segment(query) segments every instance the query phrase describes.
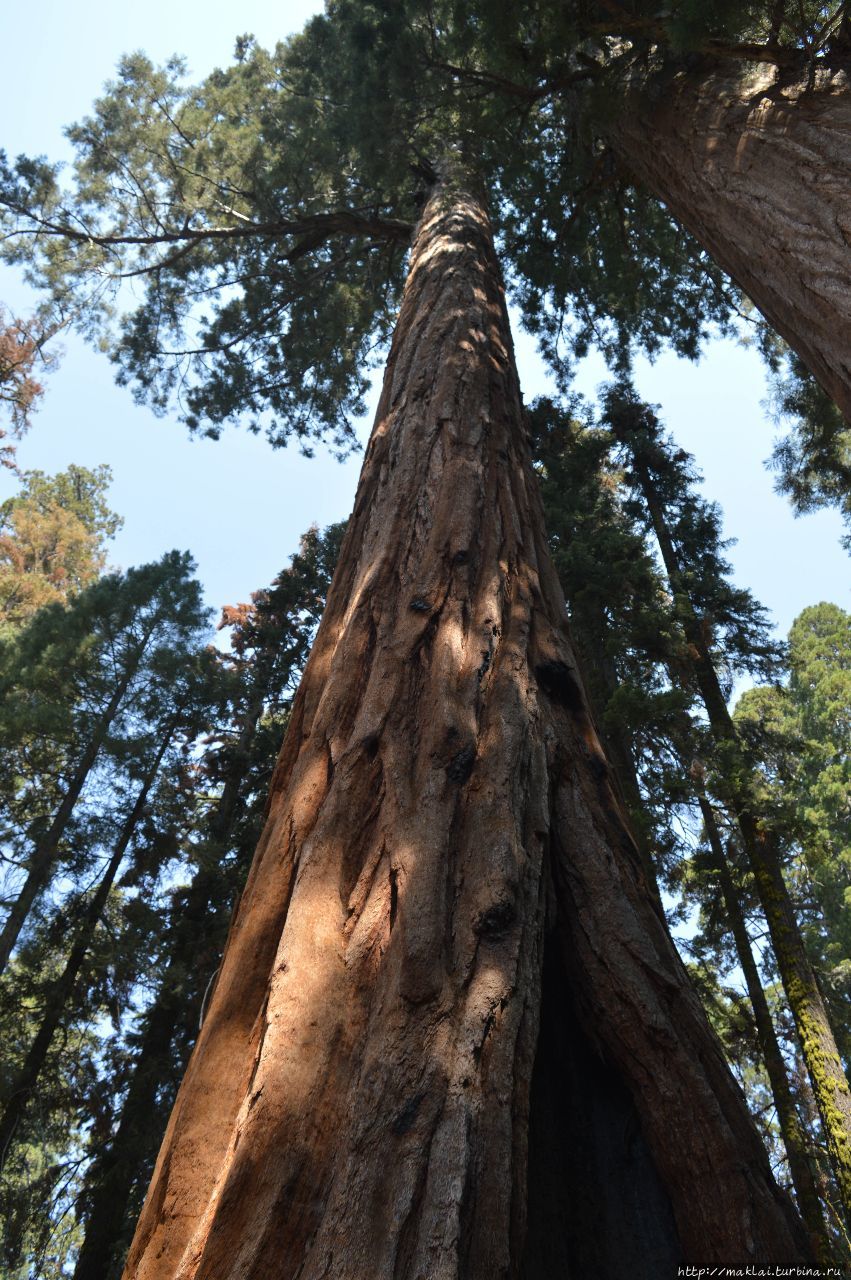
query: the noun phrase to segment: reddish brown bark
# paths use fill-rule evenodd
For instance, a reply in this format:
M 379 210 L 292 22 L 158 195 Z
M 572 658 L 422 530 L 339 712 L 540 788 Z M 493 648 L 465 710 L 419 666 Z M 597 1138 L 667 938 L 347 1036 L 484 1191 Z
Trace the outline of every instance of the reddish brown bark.
M 748 66 L 740 62 L 719 67 L 704 77 L 685 71 L 647 93 L 632 94 L 609 135 L 612 145 L 629 171 L 659 197 L 751 299 L 796 352 L 851 422 L 851 199 L 851 93 L 847 71 L 822 68 L 812 77 L 792 77 L 769 65 Z
M 725 1263 L 804 1261 L 808 1250 L 797 1218 L 774 1184 L 760 1143 L 652 900 L 589 717 L 568 637 L 564 604 L 549 557 L 526 440 L 503 294 L 486 215 L 469 186 L 446 184 L 431 197 L 420 225 L 375 425 L 341 559 L 274 778 L 268 822 L 230 937 L 210 1007 L 169 1126 L 124 1275 L 142 1280 L 380 1278 L 630 1276 L 656 1280 L 682 1261 Z

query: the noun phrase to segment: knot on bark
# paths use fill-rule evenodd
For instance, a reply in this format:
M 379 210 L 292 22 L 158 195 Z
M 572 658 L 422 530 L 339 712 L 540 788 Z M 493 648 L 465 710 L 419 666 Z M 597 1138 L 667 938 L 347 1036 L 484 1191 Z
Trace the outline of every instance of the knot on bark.
M 460 784 L 465 783 L 471 775 L 476 759 L 476 747 L 469 743 L 454 755 L 446 768 L 446 775 L 450 781 Z
M 474 931 L 479 937 L 496 938 L 501 937 L 510 929 L 516 918 L 516 908 L 514 903 L 507 899 L 502 899 L 483 910 L 474 921 Z
M 420 1092 L 412 1097 L 403 1107 L 392 1123 L 391 1128 L 392 1132 L 397 1135 L 404 1135 L 413 1127 L 418 1112 L 422 1102 L 426 1096 L 424 1092 Z
M 545 660 L 535 667 L 535 675 L 540 687 L 550 700 L 565 707 L 568 711 L 575 713 L 584 709 L 584 701 L 580 684 L 572 668 L 561 660 Z

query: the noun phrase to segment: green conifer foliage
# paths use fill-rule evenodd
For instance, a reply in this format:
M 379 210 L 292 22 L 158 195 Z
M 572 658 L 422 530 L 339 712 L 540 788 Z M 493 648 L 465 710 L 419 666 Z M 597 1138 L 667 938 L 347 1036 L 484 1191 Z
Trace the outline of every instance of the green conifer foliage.
M 845 1215 L 851 1213 L 851 1094 L 827 1008 L 804 943 L 793 899 L 783 874 L 782 841 L 770 814 L 760 803 L 758 773 L 744 746 L 727 706 L 727 695 L 712 652 L 719 633 L 725 636 L 725 652 L 757 672 L 766 670 L 774 655 L 772 645 L 758 642 L 762 609 L 747 595 L 722 582 L 718 591 L 705 568 L 717 556 L 709 543 L 710 556 L 696 554 L 688 536 L 705 522 L 706 509 L 700 505 L 681 507 L 685 495 L 676 478 L 679 467 L 689 459 L 672 454 L 652 409 L 640 403 L 629 387 L 615 388 L 606 398 L 606 417 L 633 470 L 637 493 L 641 496 L 665 566 L 685 641 L 683 677 L 698 691 L 710 728 L 719 797 L 734 812 L 754 880 L 818 1105 Z
M 159 880 L 173 874 L 174 852 L 164 843 L 153 857 L 147 846 L 159 793 L 210 718 L 212 701 L 221 694 L 217 667 L 203 647 L 209 621 L 188 556 L 172 552 L 158 563 L 102 579 L 66 603 L 43 610 L 3 648 L 4 730 L 8 758 L 20 762 L 6 799 L 4 852 L 18 850 L 9 878 L 4 940 L 17 948 L 0 988 L 0 1022 L 15 1030 L 8 1040 L 0 1098 L 0 1209 L 4 1266 L 12 1270 L 47 1255 L 60 1238 L 67 1252 L 77 1239 L 75 1202 L 91 1128 L 111 1105 L 102 1075 L 108 1027 L 118 1034 L 160 921 L 156 909 Z M 74 780 L 81 784 L 70 806 Z
M 824 602 L 804 610 L 789 631 L 789 683 L 747 691 L 738 702 L 735 717 L 759 762 L 763 799 L 781 833 L 806 930 L 807 943 L 830 1007 L 846 1066 L 851 1065 L 851 1022 L 848 1012 L 851 989 L 851 618 L 841 607 Z
M 14 765 L 4 784 L 2 798 L 7 809 L 11 840 L 19 851 L 17 884 L 8 888 L 9 909 L 0 937 L 0 954 L 5 964 L 34 902 L 47 885 L 61 853 L 69 823 L 86 788 L 94 788 L 97 766 L 104 760 L 119 761 L 135 731 L 135 719 L 167 689 L 171 657 L 199 627 L 204 616 L 199 584 L 190 578 L 191 562 L 188 555 L 172 552 L 155 564 L 102 578 L 66 606 L 54 605 L 36 615 L 31 624 L 0 650 L 0 685 L 3 695 L 0 730 Z M 48 774 L 47 804 L 42 795 L 43 774 Z
M 764 931 L 748 873 L 728 863 L 716 830 L 710 850 L 695 844 L 697 822 L 717 824 L 718 810 L 704 796 L 705 762 L 714 756 L 693 677 L 693 659 L 684 626 L 689 599 L 672 594 L 649 550 L 650 524 L 635 473 L 618 453 L 618 440 L 589 416 L 540 400 L 530 414 L 555 557 L 564 586 L 573 628 L 609 752 L 631 806 L 634 821 L 649 843 L 656 869 L 669 891 L 684 895 L 680 915 L 700 904 L 701 924 L 696 937 L 682 942 L 699 963 L 697 982 L 748 1095 L 754 1114 L 777 1159 L 782 1160 L 781 1130 L 788 1149 L 796 1190 L 819 1255 L 828 1263 L 840 1237 L 830 1245 L 811 1172 L 808 1145 L 783 1057 L 750 948 L 746 916 Z M 702 609 L 703 635 L 728 683 L 745 674 L 780 676 L 784 651 L 770 639 L 766 616 L 750 595 L 731 584 L 718 510 L 699 498 L 692 460 L 672 443 L 659 448 L 654 474 L 680 558 L 682 577 Z M 755 1014 L 748 1015 L 729 978 L 741 966 Z M 766 1062 L 782 1129 L 765 1114 L 767 1079 L 758 1058 L 761 1052 Z M 776 686 L 767 686 L 747 696 L 773 695 Z M 786 1045 L 794 1053 L 794 1033 L 787 1029 Z M 709 783 L 720 786 L 711 769 Z
M 325 599 L 345 526 L 336 525 L 320 533 L 313 528 L 302 538 L 300 550 L 270 588 L 255 593 L 250 603 L 224 609 L 221 625 L 231 629 L 231 651 L 222 656 L 225 696 L 218 720 L 208 726 L 202 755 L 174 779 L 182 810 L 190 812 L 192 821 L 182 836 L 186 879 L 168 895 L 157 938 L 157 962 L 153 974 L 140 975 L 150 991 L 150 1005 L 131 1031 L 117 1063 L 113 1089 L 122 1099 L 114 1122 L 103 1135 L 86 1176 L 81 1206 L 86 1232 L 74 1275 L 79 1280 L 105 1280 L 119 1275 L 174 1097 L 214 983 L 228 925 L 258 839 L 271 778 L 288 713 Z
M 774 393 L 774 409 L 779 422 L 789 424 L 788 433 L 777 442 L 771 460 L 777 474 L 777 490 L 789 496 L 797 515 L 832 506 L 839 508 L 850 531 L 843 540 L 851 548 L 851 428 L 834 403 L 807 371 L 801 360 L 792 353 L 788 353 L 784 369 L 782 363 L 775 376 Z
M 106 566 L 106 544 L 124 522 L 107 506 L 106 492 L 112 477 L 107 465 L 92 470 L 72 464 L 66 471 L 51 477 L 39 471 L 23 472 L 21 492 L 0 505 L 0 635 L 22 625 L 47 604 L 64 601 L 96 580 Z
M 711 259 L 655 199 L 639 189 L 608 136 L 625 94 L 643 86 L 658 97 L 678 72 L 700 76 L 718 62 L 772 64 L 780 74 L 803 75 L 841 60 L 849 36 L 844 4 L 648 4 L 428 4 L 414 0 L 388 7 L 337 0 L 299 36 L 266 52 L 249 39 L 238 42 L 235 63 L 192 86 L 179 59 L 157 68 L 140 53 L 127 57 L 91 114 L 68 132 L 77 154 L 70 190 L 60 188 L 58 169 L 42 160 L 4 161 L 0 197 L 11 232 L 6 255 L 29 264 L 35 276 L 89 332 L 104 330 L 119 279 L 128 273 L 149 278 L 147 296 L 110 336 L 120 376 L 157 407 L 165 407 L 179 383 L 189 425 L 214 435 L 238 417 L 277 440 L 328 433 L 342 446 L 349 438 L 348 418 L 360 405 L 369 350 L 387 337 L 411 232 L 431 167 L 448 145 L 468 150 L 487 180 L 503 256 L 526 322 L 556 361 L 596 344 L 621 363 L 636 346 L 652 352 L 665 345 L 694 356 L 712 325 L 728 326 L 742 310 L 742 299 Z

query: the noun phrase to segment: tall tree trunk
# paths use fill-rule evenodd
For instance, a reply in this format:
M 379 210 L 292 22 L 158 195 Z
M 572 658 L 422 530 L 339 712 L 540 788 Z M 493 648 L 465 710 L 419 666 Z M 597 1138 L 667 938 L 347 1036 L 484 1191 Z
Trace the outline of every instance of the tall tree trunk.
M 828 1267 L 834 1260 L 827 1233 L 805 1132 L 796 1108 L 785 1065 L 768 1004 L 753 954 L 739 895 L 734 884 L 712 807 L 704 794 L 699 792 L 698 799 L 730 930 L 752 1008 L 758 1041 L 768 1076 L 786 1151 L 791 1175 L 801 1213 L 810 1235 L 814 1251 L 821 1265 Z
M 847 69 L 819 68 L 810 79 L 806 74 L 782 72 L 771 66 L 727 62 L 702 75 L 686 70 L 629 95 L 608 136 L 625 168 L 657 195 L 761 310 L 764 316 L 797 353 L 851 422 L 851 201 L 851 95 Z
M 29 862 L 29 871 L 20 893 L 11 907 L 0 934 L 0 975 L 4 971 L 21 930 L 36 899 L 49 880 L 56 860 L 59 847 L 69 821 L 125 695 L 136 672 L 151 634 L 152 628 L 134 652 L 111 696 L 107 706 L 97 721 L 69 783 L 65 794 L 47 832 L 38 842 Z
M 639 444 L 632 453 L 636 473 L 677 604 L 692 657 L 693 678 L 705 708 L 712 734 L 723 763 L 723 781 L 728 793 L 722 797 L 734 813 L 765 917 L 786 996 L 794 1019 L 823 1124 L 830 1156 L 847 1216 L 851 1211 L 851 1094 L 822 994 L 807 953 L 782 870 L 782 860 L 774 832 L 759 819 L 754 807 L 754 774 L 742 755 L 739 738 L 720 685 L 701 621 L 694 610 L 678 554 L 667 526 L 665 511 Z M 614 428 L 629 447 L 632 442 L 622 423 Z
M 337 571 L 273 781 L 269 819 L 234 922 L 207 1015 L 175 1106 L 126 1267 L 127 1280 L 244 1280 L 366 1276 L 391 1279 L 582 1275 L 658 1279 L 681 1260 L 791 1261 L 809 1256 L 799 1221 L 771 1178 L 767 1158 L 649 894 L 577 681 L 562 596 L 551 564 L 525 435 L 504 299 L 486 215 L 472 183 L 446 181 L 432 193 L 418 231 L 378 413 Z
M 175 1074 L 192 1043 L 198 1029 L 202 990 L 218 961 L 228 922 L 216 920 L 210 907 L 216 886 L 216 871 L 206 868 L 197 871 L 175 921 L 168 963 L 152 1007 L 147 1014 L 144 1035 L 121 1110 L 118 1128 L 105 1149 L 98 1154 L 86 1181 L 85 1235 L 74 1271 L 74 1280 L 112 1280 L 120 1274 L 132 1233 L 131 1206 L 146 1169 L 150 1175 L 168 1115 L 163 1113 L 162 1094 L 176 1088 Z
M 228 923 L 216 917 L 213 903 L 221 901 L 221 875 L 212 863 L 199 868 L 173 918 L 168 959 L 159 989 L 147 1014 L 143 1039 L 121 1110 L 118 1128 L 106 1147 L 99 1152 L 86 1178 L 85 1234 L 74 1272 L 74 1280 L 111 1280 L 119 1275 L 132 1231 L 132 1220 L 128 1222 L 142 1171 L 152 1169 L 165 1124 L 160 1096 L 173 1077 L 183 1044 L 191 1046 L 198 1029 L 201 991 L 194 1001 L 192 991 L 205 984 L 218 963 Z M 258 686 L 242 719 L 230 769 L 209 824 L 218 855 L 226 853 L 236 817 L 243 774 L 239 771 L 247 764 L 269 690 L 268 685 L 273 663 L 260 660 Z M 187 990 L 187 976 L 196 983 Z
M 149 794 L 177 724 L 176 718 L 170 724 L 146 773 L 134 804 L 124 823 L 104 874 L 87 905 L 63 970 L 49 990 L 39 1029 L 19 1073 L 12 1083 L 0 1120 L 0 1169 L 3 1165 L 12 1138 L 43 1068 L 53 1040 L 102 915 L 115 877 L 146 806 Z

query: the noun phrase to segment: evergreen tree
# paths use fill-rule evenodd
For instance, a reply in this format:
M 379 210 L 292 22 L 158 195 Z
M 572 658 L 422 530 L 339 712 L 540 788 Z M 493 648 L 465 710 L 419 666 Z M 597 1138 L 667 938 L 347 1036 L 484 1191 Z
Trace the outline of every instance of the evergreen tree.
M 568 333 L 577 349 L 600 341 L 615 355 L 634 343 L 695 353 L 712 321 L 727 323 L 746 305 L 723 271 L 785 337 L 846 415 L 851 411 L 841 338 L 850 323 L 844 293 L 830 283 L 847 273 L 847 247 L 840 233 L 849 175 L 847 154 L 835 144 L 848 128 L 846 4 L 678 2 L 661 11 L 651 3 L 481 4 L 362 6 L 339 0 L 298 39 L 268 55 L 247 38 L 237 45 L 237 65 L 195 87 L 184 86 L 178 61 L 157 70 L 140 55 L 123 60 L 115 86 L 70 136 L 79 150 L 76 191 L 60 191 L 55 167 L 26 158 L 3 166 L 2 200 L 11 226 L 24 234 L 6 250 L 17 261 L 39 254 L 37 272 L 66 309 L 73 299 L 86 329 L 122 271 L 151 271 L 156 283 L 116 344 L 123 375 L 158 404 L 189 377 L 188 417 L 215 433 L 229 417 L 273 410 L 272 435 L 324 426 L 345 433 L 345 406 L 362 386 L 358 365 L 374 315 L 398 299 L 399 271 L 424 166 L 449 110 L 457 136 L 469 137 L 491 180 L 492 203 L 528 319 L 553 344 Z M 308 351 L 321 333 L 334 357 L 319 371 Z M 222 286 L 219 305 L 199 319 L 188 298 L 211 300 L 210 287 Z M 326 283 L 318 310 L 298 303 L 312 281 Z M 330 287 L 327 267 L 346 259 L 347 287 Z M 377 138 L 374 122 L 379 109 L 393 115 L 393 128 Z M 386 251 L 394 284 L 388 295 L 377 266 Z M 310 173 L 292 140 L 297 133 L 311 150 Z M 799 226 L 808 226 L 808 252 L 800 252 Z M 282 357 L 279 318 L 284 318 L 288 350 Z
M 629 497 L 628 472 L 613 459 L 617 444 L 608 430 L 548 401 L 538 401 L 531 414 L 537 456 L 541 461 L 544 500 L 556 563 L 565 588 L 572 626 L 609 754 L 628 797 L 633 820 L 652 848 L 655 862 L 671 892 L 687 889 L 690 903 L 700 883 L 703 905 L 714 923 L 716 953 L 734 957 L 722 964 L 707 961 L 706 941 L 688 947 L 702 959 L 698 988 L 746 1091 L 752 1110 L 760 1120 L 769 1083 L 800 1207 L 817 1254 L 826 1266 L 833 1260 L 809 1156 L 809 1144 L 794 1101 L 784 1060 L 752 951 L 738 889 L 724 852 L 712 806 L 704 792 L 699 758 L 712 748 L 694 717 L 698 709 L 679 619 L 661 573 L 649 553 L 643 507 Z M 696 498 L 685 454 L 677 453 L 681 482 L 667 491 L 678 503 L 677 531 L 681 554 L 708 615 L 720 620 L 732 638 L 728 648 L 713 640 L 714 649 L 726 653 L 731 675 L 778 657 L 767 643 L 765 621 L 747 593 L 730 588 L 717 512 Z M 720 986 L 725 971 L 740 964 L 752 1010 L 749 1032 L 742 1041 L 742 1004 Z M 694 824 L 688 810 L 697 801 L 710 849 L 696 858 L 686 834 Z M 767 1082 L 759 1066 L 758 1055 L 766 1062 Z
M 0 505 L 0 635 L 15 629 L 48 604 L 61 601 L 95 581 L 106 565 L 106 540 L 112 537 L 124 522 L 107 507 L 105 494 L 111 479 L 110 469 L 104 466 L 91 470 L 74 465 L 51 478 L 39 471 L 22 473 L 22 491 Z
M 193 772 L 188 791 L 195 804 L 186 852 L 195 870 L 190 882 L 173 891 L 167 924 L 159 943 L 158 975 L 150 1005 L 133 1036 L 134 1050 L 124 1072 L 128 1082 L 113 1133 L 105 1134 L 86 1177 L 81 1203 L 86 1230 L 75 1272 L 76 1280 L 103 1280 L 119 1275 L 177 1088 L 215 979 L 226 932 L 259 836 L 272 771 L 289 710 L 325 600 L 342 535 L 342 526 L 332 526 L 321 535 L 314 528 L 305 535 L 298 553 L 269 589 L 255 593 L 250 604 L 225 608 L 221 625 L 230 628 L 230 652 L 221 658 L 227 674 L 227 717 L 208 732 L 204 753 Z M 187 787 L 181 788 L 182 804 L 187 802 Z
M 713 807 L 701 789 L 700 806 L 706 840 L 710 851 L 709 870 L 719 889 L 727 929 L 733 940 L 735 959 L 742 972 L 751 1009 L 756 1041 L 770 1085 L 770 1090 L 798 1204 L 813 1241 L 814 1252 L 825 1267 L 837 1260 L 835 1251 L 848 1256 L 842 1237 L 832 1245 L 819 1196 L 819 1184 L 815 1173 L 811 1146 L 799 1113 L 769 1005 L 753 953 L 742 901 L 742 891 L 735 881 L 734 874 L 723 845 L 718 822 Z
M 173 852 L 163 843 L 151 854 L 150 816 L 178 760 L 209 720 L 219 681 L 210 679 L 211 657 L 200 646 L 208 622 L 188 556 L 173 553 L 158 564 L 102 580 L 64 608 L 52 606 L 19 635 L 9 654 L 10 702 L 21 705 L 11 723 L 27 729 L 30 758 L 34 742 L 59 722 L 69 729 L 69 748 L 92 755 L 91 743 L 80 743 L 78 735 L 102 729 L 102 703 L 123 691 L 63 834 L 57 837 L 55 867 L 42 865 L 41 897 L 32 902 L 24 932 L 0 992 L 0 1015 L 5 1025 L 18 1025 L 7 1054 L 0 1096 L 0 1153 L 4 1264 L 11 1270 L 49 1254 L 59 1238 L 74 1252 L 76 1212 L 88 1135 L 100 1112 L 112 1109 L 101 1078 L 107 1018 L 120 1034 L 122 1005 L 129 1001 L 156 931 L 155 891 L 157 878 L 175 874 Z M 40 718 L 32 715 L 32 694 L 38 690 Z M 26 797 L 18 797 L 18 811 L 30 818 Z M 57 655 L 67 665 L 56 672 Z M 82 621 L 83 644 L 75 638 Z M 39 781 L 29 779 L 30 796 Z
M 851 1031 L 847 1004 L 851 991 L 851 929 L 848 922 L 851 903 L 851 756 L 849 752 L 849 709 L 851 705 L 851 632 L 848 614 L 836 605 L 824 603 L 805 609 L 789 631 L 789 684 L 751 690 L 740 697 L 735 717 L 755 756 L 763 783 L 761 798 L 782 838 L 804 924 L 807 945 L 828 1002 L 846 1068 L 851 1060 Z
M 164 761 L 180 728 L 185 731 L 198 728 L 198 690 L 187 686 L 186 676 L 192 670 L 187 653 L 172 649 L 169 655 L 171 668 L 164 674 L 171 697 L 165 705 L 161 703 L 157 721 L 147 724 L 145 737 L 153 739 L 141 765 L 138 789 L 129 810 L 121 820 L 106 865 L 87 901 L 78 908 L 70 949 L 63 968 L 47 993 L 40 1026 L 21 1066 L 3 1099 L 3 1111 L 0 1117 L 0 1152 L 7 1153 L 15 1131 L 46 1062 L 53 1038 L 65 1014 L 82 966 L 92 945 L 94 934 L 103 916 L 112 887 L 137 831 Z M 166 690 L 159 688 L 160 699 Z
M 13 438 L 20 436 L 30 425 L 31 415 L 44 390 L 35 373 L 38 363 L 48 370 L 54 361 L 45 351 L 45 344 L 55 335 L 56 327 L 44 324 L 37 317 L 26 322 L 10 316 L 5 308 L 0 305 L 0 407 L 8 417 Z M 4 443 L 8 433 L 0 427 L 0 465 L 15 469 L 15 444 Z
M 576 680 L 561 601 L 536 506 L 496 264 L 477 186 L 451 163 L 426 205 L 354 514 L 273 780 L 269 815 L 127 1262 L 130 1275 L 173 1269 L 189 1249 L 199 1275 L 255 1274 L 272 1252 L 295 1269 L 328 1266 L 391 1275 L 463 1265 L 471 1271 L 525 1264 L 550 1274 L 570 1258 L 599 1261 L 599 1274 L 620 1274 L 626 1256 L 649 1276 L 680 1255 L 747 1256 L 729 1199 L 746 1196 L 760 1256 L 804 1257 L 808 1251 L 770 1178 L 767 1162 L 651 899 Z M 613 1114 L 618 1132 L 647 1135 L 612 1158 L 608 1177 L 591 1181 L 599 1144 L 609 1142 Z M 719 1158 L 695 1164 L 671 1134 L 672 1089 L 684 1129 Z M 646 969 L 630 959 L 637 945 L 677 1002 L 673 1024 Z M 510 1203 L 523 1204 L 528 1177 L 529 1228 L 512 1236 Z M 543 1019 L 534 1078 L 536 1035 L 523 1010 L 543 999 Z M 551 892 L 559 925 L 546 943 L 544 902 Z M 179 1194 L 181 1217 L 163 1219 L 158 1206 Z M 749 1176 L 732 1191 L 730 1169 L 746 1167 Z M 555 1080 L 572 1079 L 568 1097 L 552 1095 Z M 471 1187 L 469 1201 L 446 1192 L 457 1184 Z M 604 1073 L 591 1043 L 607 1045 Z
M 840 411 L 793 353 L 788 353 L 785 363 L 778 359 L 774 387 L 774 407 L 778 419 L 791 424 L 788 434 L 779 440 L 772 455 L 772 464 L 778 473 L 777 486 L 779 491 L 789 496 L 796 514 L 831 506 L 838 506 L 849 529 L 844 541 L 851 548 L 851 429 Z
M 851 1095 L 824 1000 L 810 962 L 783 873 L 782 848 L 770 816 L 759 804 L 755 775 L 729 711 L 712 653 L 720 632 L 725 635 L 724 653 L 758 673 L 772 658 L 771 645 L 758 642 L 763 626 L 759 607 L 727 583 L 718 571 L 716 546 L 701 527 L 718 521 L 717 511 L 696 502 L 688 487 L 687 455 L 673 453 L 652 410 L 639 402 L 629 388 L 615 388 L 606 396 L 606 418 L 629 460 L 665 565 L 688 650 L 684 671 L 700 694 L 712 735 L 721 796 L 735 815 L 753 875 L 816 1098 L 846 1217 L 851 1211 Z
M 681 643 L 665 580 L 648 545 L 646 530 L 629 500 L 622 467 L 614 458 L 611 433 L 584 410 L 542 399 L 533 404 L 529 416 L 554 562 L 566 597 L 572 630 L 607 753 L 621 784 L 639 840 L 652 860 L 652 875 L 666 884 L 683 850 L 672 814 L 693 796 L 682 754 L 694 746 L 687 731 L 688 747 L 683 747 L 683 729 L 695 699 L 688 687 L 671 683 L 670 670 L 678 662 Z
M 0 728 L 11 751 L 24 763 L 14 774 L 5 798 L 11 838 L 20 851 L 19 865 L 24 874 L 10 894 L 9 909 L 0 937 L 0 971 L 5 966 L 33 905 L 50 881 L 75 810 L 104 752 L 113 758 L 124 749 L 126 735 L 133 735 L 134 718 L 162 691 L 161 672 L 169 670 L 169 653 L 179 650 L 187 634 L 194 634 L 203 615 L 199 584 L 190 578 L 191 562 L 188 555 L 172 552 L 155 564 L 102 578 L 67 606 L 53 605 L 37 614 L 31 624 L 6 645 L 0 657 L 4 697 Z M 67 746 L 67 755 L 59 756 L 60 779 L 48 787 L 48 809 L 39 795 L 45 771 L 49 778 L 57 762 L 57 741 Z

